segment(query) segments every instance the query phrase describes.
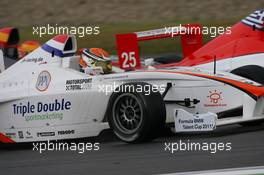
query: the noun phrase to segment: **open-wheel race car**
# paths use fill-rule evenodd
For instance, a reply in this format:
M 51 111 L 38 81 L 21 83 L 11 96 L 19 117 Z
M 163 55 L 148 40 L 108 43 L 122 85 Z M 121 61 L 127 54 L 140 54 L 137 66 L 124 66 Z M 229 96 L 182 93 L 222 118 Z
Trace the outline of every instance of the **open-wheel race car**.
M 193 132 L 210 131 L 221 125 L 251 122 L 264 119 L 263 111 L 264 107 L 264 86 L 252 80 L 226 72 L 216 71 L 216 69 L 208 70 L 193 67 L 185 68 L 169 67 L 161 69 L 148 69 L 126 72 L 115 72 L 108 74 L 91 75 L 80 72 L 79 62 L 80 56 L 75 55 L 77 48 L 75 37 L 70 35 L 58 35 L 5 70 L 1 64 L 0 83 L 0 141 L 5 143 L 26 142 L 79 138 L 97 136 L 101 131 L 110 127 L 119 139 L 131 143 L 147 141 L 157 137 L 166 124 L 172 124 L 176 132 Z

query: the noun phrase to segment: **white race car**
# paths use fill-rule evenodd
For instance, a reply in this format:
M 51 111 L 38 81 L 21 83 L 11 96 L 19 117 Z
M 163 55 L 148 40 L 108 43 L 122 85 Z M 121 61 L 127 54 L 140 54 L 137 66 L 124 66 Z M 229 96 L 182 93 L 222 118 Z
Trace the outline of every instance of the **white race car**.
M 225 72 L 203 71 L 197 68 L 191 68 L 155 69 L 129 72 L 115 73 L 104 75 L 88 75 L 79 71 L 79 56 L 75 56 L 76 48 L 76 40 L 74 36 L 66 35 L 58 35 L 4 71 L 2 60 L 0 79 L 0 141 L 5 143 L 28 142 L 80 138 L 93 136 L 97 136 L 101 131 L 110 127 L 118 138 L 126 142 L 141 142 L 153 139 L 160 133 L 166 123 L 174 123 L 175 132 L 193 132 L 210 131 L 221 125 L 256 121 L 264 118 L 263 110 L 264 106 L 264 87 L 254 81 Z

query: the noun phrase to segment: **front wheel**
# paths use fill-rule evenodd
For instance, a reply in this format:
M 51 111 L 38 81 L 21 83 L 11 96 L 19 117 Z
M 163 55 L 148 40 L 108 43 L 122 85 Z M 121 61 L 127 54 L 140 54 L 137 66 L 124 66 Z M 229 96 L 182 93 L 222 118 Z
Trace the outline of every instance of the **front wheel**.
M 155 92 L 151 91 L 150 93 L 146 94 L 144 92 L 140 92 L 130 91 L 131 89 L 125 87 L 134 87 L 133 90 L 138 86 L 147 86 L 151 87 L 151 84 L 141 83 L 133 83 L 120 86 L 124 86 L 125 91 L 123 92 L 114 93 L 111 97 L 110 102 L 111 110 L 109 111 L 108 120 L 110 126 L 113 130 L 116 136 L 123 141 L 130 143 L 135 143 L 149 141 L 157 137 L 162 130 L 165 125 L 166 113 L 165 104 L 159 92 Z

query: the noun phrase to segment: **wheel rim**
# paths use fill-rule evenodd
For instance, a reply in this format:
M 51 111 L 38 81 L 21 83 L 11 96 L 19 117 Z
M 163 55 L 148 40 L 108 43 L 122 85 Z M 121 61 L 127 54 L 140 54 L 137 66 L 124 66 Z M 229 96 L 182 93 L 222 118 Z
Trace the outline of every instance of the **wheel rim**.
M 138 99 L 135 95 L 125 93 L 127 94 L 122 94 L 116 99 L 114 104 L 113 107 L 113 120 L 117 129 L 121 131 L 125 134 L 132 134 L 136 132 L 141 125 L 142 124 L 143 114 L 142 107 Z

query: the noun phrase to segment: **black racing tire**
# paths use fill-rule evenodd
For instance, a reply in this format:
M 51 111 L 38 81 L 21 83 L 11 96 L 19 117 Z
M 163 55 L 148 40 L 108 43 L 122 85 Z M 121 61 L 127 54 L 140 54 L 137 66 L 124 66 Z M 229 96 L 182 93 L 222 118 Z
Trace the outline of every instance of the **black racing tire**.
M 152 85 L 145 83 L 139 82 L 137 83 L 132 83 L 124 84 L 120 86 L 118 92 L 116 91 L 111 95 L 109 103 L 110 107 L 108 111 L 108 120 L 110 127 L 114 132 L 117 137 L 121 140 L 128 143 L 137 143 L 150 141 L 158 137 L 165 126 L 166 115 L 166 111 L 165 104 L 160 93 L 152 90 Z M 128 87 L 134 87 L 134 89 L 140 86 L 144 89 L 147 85 L 150 89 L 149 94 L 143 91 L 138 92 Z
M 240 67 L 231 71 L 231 73 L 251 80 L 261 84 L 264 85 L 264 68 L 260 66 L 256 65 L 248 65 L 246 66 Z M 263 120 L 259 120 L 257 121 L 253 121 L 240 123 L 240 125 L 245 126 L 255 126 L 259 125 L 263 123 Z
M 260 66 L 256 65 L 249 65 L 241 67 L 240 67 L 231 71 L 231 73 L 232 73 L 239 76 L 249 79 L 261 84 L 264 84 L 264 68 Z

